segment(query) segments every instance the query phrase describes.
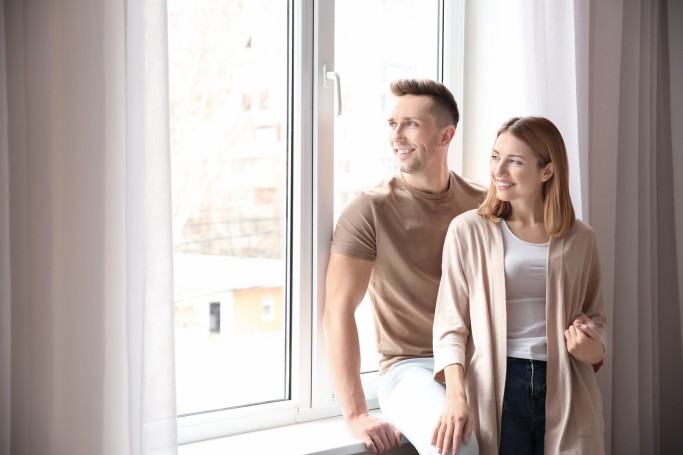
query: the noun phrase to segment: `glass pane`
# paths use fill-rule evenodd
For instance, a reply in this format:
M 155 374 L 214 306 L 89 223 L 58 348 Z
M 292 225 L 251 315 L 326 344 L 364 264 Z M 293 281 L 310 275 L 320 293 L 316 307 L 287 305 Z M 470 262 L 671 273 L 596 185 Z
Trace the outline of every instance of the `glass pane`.
M 280 0 L 168 0 L 172 174 L 175 285 L 176 357 L 178 411 L 181 415 L 288 398 L 286 299 L 287 159 L 288 2 Z
M 335 219 L 343 206 L 362 186 L 375 184 L 399 171 L 388 140 L 389 134 L 386 120 L 391 104 L 389 85 L 392 80 L 407 77 L 438 79 L 439 56 L 439 0 L 346 0 L 335 2 L 335 69 L 341 76 L 343 115 L 335 118 Z M 361 341 L 361 371 L 377 371 L 378 364 L 370 304 L 364 300 L 356 315 Z

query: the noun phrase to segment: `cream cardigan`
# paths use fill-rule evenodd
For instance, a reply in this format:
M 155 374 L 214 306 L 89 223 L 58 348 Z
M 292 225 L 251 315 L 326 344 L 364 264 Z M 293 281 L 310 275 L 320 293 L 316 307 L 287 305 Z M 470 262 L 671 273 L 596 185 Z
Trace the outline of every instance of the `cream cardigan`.
M 444 245 L 442 272 L 435 313 L 434 336 L 435 378 L 442 380 L 445 366 L 458 363 L 464 366 L 468 401 L 481 453 L 485 455 L 498 453 L 506 368 L 507 330 L 503 240 L 498 223 L 487 222 L 473 210 L 456 217 L 450 225 Z M 601 290 L 601 276 L 595 234 L 589 226 L 577 220 L 568 233 L 558 238 L 552 236 L 549 246 L 547 280 L 547 380 L 545 454 L 604 454 L 604 429 L 602 399 L 592 366 L 575 359 L 567 352 L 564 331 L 579 313 L 584 313 L 595 322 L 605 346 L 604 329 L 606 323 Z

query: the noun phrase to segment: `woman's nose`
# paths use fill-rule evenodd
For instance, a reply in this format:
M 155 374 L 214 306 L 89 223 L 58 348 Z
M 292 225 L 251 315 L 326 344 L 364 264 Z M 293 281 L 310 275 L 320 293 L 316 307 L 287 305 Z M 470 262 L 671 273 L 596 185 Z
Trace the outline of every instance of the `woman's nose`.
M 493 174 L 497 176 L 507 175 L 507 167 L 505 163 L 501 161 L 498 161 L 493 163 Z

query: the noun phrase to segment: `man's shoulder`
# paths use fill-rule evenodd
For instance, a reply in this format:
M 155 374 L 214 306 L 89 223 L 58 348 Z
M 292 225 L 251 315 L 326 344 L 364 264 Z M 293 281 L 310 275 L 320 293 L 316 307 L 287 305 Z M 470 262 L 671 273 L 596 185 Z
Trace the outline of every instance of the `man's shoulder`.
M 401 187 L 401 185 L 397 176 L 394 176 L 380 181 L 374 184 L 363 186 L 355 193 L 354 199 L 359 199 L 373 201 L 385 199 Z
M 482 203 L 488 189 L 483 185 L 472 179 L 466 178 L 452 171 L 451 170 L 452 179 L 455 183 L 455 191 L 470 197 Z

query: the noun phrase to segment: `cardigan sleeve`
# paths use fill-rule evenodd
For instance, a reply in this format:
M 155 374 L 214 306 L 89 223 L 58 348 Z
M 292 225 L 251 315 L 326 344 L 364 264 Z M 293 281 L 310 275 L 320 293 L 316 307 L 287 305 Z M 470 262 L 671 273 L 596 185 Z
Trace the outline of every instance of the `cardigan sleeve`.
M 469 296 L 466 278 L 463 268 L 461 247 L 465 236 L 457 234 L 457 224 L 451 223 L 445 240 L 442 261 L 442 274 L 437 297 L 434 321 L 433 339 L 434 361 L 434 377 L 438 380 L 444 381 L 444 370 L 448 365 L 459 364 L 465 367 L 466 346 L 470 331 L 469 306 Z

